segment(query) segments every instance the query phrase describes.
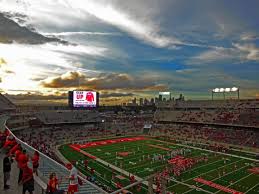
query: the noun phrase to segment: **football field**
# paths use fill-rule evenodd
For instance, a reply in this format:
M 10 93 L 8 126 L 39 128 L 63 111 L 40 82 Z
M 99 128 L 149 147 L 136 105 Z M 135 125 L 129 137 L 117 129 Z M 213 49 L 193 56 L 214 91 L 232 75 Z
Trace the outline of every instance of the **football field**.
M 192 194 L 195 193 L 236 193 L 259 194 L 259 185 L 258 162 L 241 154 L 237 155 L 218 153 L 196 147 L 192 147 L 147 137 L 139 139 L 129 138 L 120 138 L 108 140 L 94 140 L 90 144 L 80 145 L 78 150 L 73 149 L 70 145 L 62 145 L 59 150 L 69 161 L 74 162 L 77 168 L 86 175 L 91 176 L 100 184 L 106 185 L 116 191 L 118 183 L 122 186 L 126 186 L 130 184 L 129 176 L 134 175 L 136 181 L 155 174 L 162 173 L 167 169 L 169 172 L 166 177 L 166 190 L 177 194 L 184 193 Z M 169 164 L 167 160 L 181 156 L 185 160 L 196 161 L 187 167 L 178 174 L 171 172 L 170 169 L 174 168 L 174 164 Z M 148 184 L 145 180 L 141 185 L 128 189 L 134 193 L 147 193 Z M 88 169 L 85 168 L 84 161 L 88 160 Z M 96 171 L 94 173 L 90 172 L 92 168 Z M 197 189 L 197 186 L 204 190 Z

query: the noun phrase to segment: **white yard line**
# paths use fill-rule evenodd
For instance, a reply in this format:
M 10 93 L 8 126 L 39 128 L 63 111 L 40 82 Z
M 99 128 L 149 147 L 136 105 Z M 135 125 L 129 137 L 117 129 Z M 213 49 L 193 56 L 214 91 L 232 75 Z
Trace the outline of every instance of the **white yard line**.
M 256 185 L 252 187 L 243 194 L 246 194 L 250 191 L 258 186 L 259 186 L 259 183 L 257 184 Z
M 194 171 L 195 170 L 206 166 L 209 165 L 216 163 L 220 161 L 223 161 L 223 159 L 218 159 L 220 160 L 217 160 L 213 162 L 207 163 L 203 165 L 197 167 L 186 171 L 183 173 L 182 174 L 182 175 L 187 173 L 191 171 Z
M 154 169 L 159 168 L 163 166 L 166 166 L 166 164 L 164 164 L 162 165 L 156 166 L 152 168 L 153 167 L 148 167 L 146 168 Z M 138 173 L 144 172 L 148 170 L 141 170 L 143 171 L 138 171 Z M 128 168 L 128 170 L 129 170 L 129 169 Z M 152 170 L 152 172 L 153 172 L 153 171 Z
M 213 179 L 209 181 L 214 181 L 222 178 L 235 172 L 247 167 L 248 166 L 244 166 L 242 167 L 230 172 L 219 178 L 218 177 L 214 179 Z M 245 159 L 241 159 L 241 160 L 239 160 L 233 163 L 226 165 L 222 167 L 219 168 L 223 168 L 227 166 L 241 161 L 242 160 L 243 160 Z M 194 190 L 195 189 L 190 189 L 192 190 L 189 190 L 183 193 L 184 194 L 185 194 Z M 201 187 L 205 185 L 206 184 L 203 184 L 198 187 Z
M 239 182 L 244 179 L 245 179 L 250 176 L 254 174 L 252 173 L 250 174 L 249 174 L 246 176 L 242 178 L 227 186 L 225 187 L 228 188 L 233 185 Z M 215 192 L 215 194 L 221 191 L 220 189 L 219 191 Z
M 258 162 L 258 160 L 254 159 L 241 156 L 230 154 L 219 152 L 206 149 L 204 149 L 200 148 L 187 145 L 182 144 L 172 143 L 169 142 L 169 144 L 176 145 L 183 147 L 186 147 L 198 150 L 207 151 L 207 152 L 216 153 L 223 155 L 225 155 L 233 157 L 241 158 L 252 161 Z M 166 143 L 166 141 L 158 140 L 154 140 L 157 141 Z
M 217 169 L 213 169 L 211 170 L 206 172 L 198 175 L 189 179 L 188 179 L 182 182 L 186 182 L 193 179 L 203 175 L 206 174 L 210 173 L 211 172 L 216 170 Z M 219 168 L 224 168 L 225 166 L 230 165 L 234 163 L 236 162 L 234 162 L 229 164 L 228 164 L 221 167 Z M 174 185 L 173 185 L 167 188 L 171 188 L 177 185 L 178 184 Z M 173 181 L 175 180 L 171 179 L 169 179 Z M 216 162 L 222 161 L 220 160 Z
M 220 152 L 209 150 L 196 147 L 185 145 L 179 144 L 175 144 L 177 145 L 191 148 L 200 150 L 209 152 L 213 153 L 217 153 L 219 154 L 233 157 L 240 158 L 252 161 L 258 162 L 258 160 L 254 159 L 241 156 L 230 154 Z

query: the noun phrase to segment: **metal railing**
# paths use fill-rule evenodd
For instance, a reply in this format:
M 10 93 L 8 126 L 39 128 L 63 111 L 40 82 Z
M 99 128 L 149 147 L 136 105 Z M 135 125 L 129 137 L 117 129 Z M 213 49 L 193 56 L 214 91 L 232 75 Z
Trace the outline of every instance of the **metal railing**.
M 62 181 L 59 188 L 66 189 L 68 188 L 68 182 L 69 184 L 67 177 L 69 177 L 69 170 L 64 166 L 46 155 L 37 150 L 31 146 L 24 142 L 14 135 L 12 131 L 6 126 L 6 122 L 5 120 L 4 126 L 10 133 L 15 139 L 17 143 L 19 143 L 22 147 L 22 148 L 26 150 L 29 155 L 33 155 L 35 151 L 38 151 L 40 155 L 40 159 L 38 171 L 39 169 L 39 175 L 43 182 L 47 183 L 48 178 L 50 173 L 55 172 L 57 176 L 58 177 L 62 179 Z M 81 176 L 78 177 L 83 181 L 83 185 L 79 187 L 79 194 L 98 194 L 102 193 L 104 194 L 108 194 L 107 192 L 90 182 Z

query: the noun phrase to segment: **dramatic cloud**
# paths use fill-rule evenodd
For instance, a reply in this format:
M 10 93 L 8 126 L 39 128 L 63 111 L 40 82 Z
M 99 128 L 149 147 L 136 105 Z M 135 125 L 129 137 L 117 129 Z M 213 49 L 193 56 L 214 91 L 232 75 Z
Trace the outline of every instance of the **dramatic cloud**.
M 144 78 L 133 77 L 127 74 L 105 73 L 100 74 L 96 77 L 87 78 L 85 75 L 78 72 L 68 72 L 60 76 L 46 79 L 41 82 L 41 86 L 48 88 L 74 88 L 78 87 L 86 89 L 105 90 L 144 90 L 149 91 L 158 90 L 165 90 L 167 87 L 161 84 L 155 84 L 152 79 Z
M 67 32 L 51 33 L 42 33 L 43 35 L 50 36 L 61 36 L 59 37 L 68 36 L 84 35 L 89 35 L 104 36 L 121 36 L 121 34 L 120 33 L 116 33 L 102 32 L 86 32 L 79 31 L 75 32 Z
M 82 74 L 78 72 L 67 72 L 67 73 L 62 75 L 58 77 L 51 78 L 47 78 L 47 79 L 41 82 L 41 84 L 43 87 L 50 88 L 66 88 L 79 87 L 83 80 L 83 82 L 84 82 L 86 78 L 85 75 Z
M 4 16 L 0 11 L 0 26 L 5 26 L 0 28 L 0 43 L 10 43 L 15 42 L 29 44 L 40 44 L 48 42 L 59 42 L 60 40 L 56 38 L 48 38 L 41 35 L 37 33 L 31 31 L 25 27 L 22 27 L 13 21 L 9 19 L 4 17 Z
M 259 48 L 254 45 L 256 44 L 234 44 L 235 47 L 246 54 L 245 58 L 248 60 L 255 61 L 259 61 Z
M 132 93 L 120 93 L 118 92 L 116 93 L 102 92 L 101 91 L 100 98 L 107 98 L 122 97 L 131 97 L 135 95 Z
M 0 0 L 1 23 L 0 34 L 0 42 L 0 75 L 2 79 L 0 87 L 5 92 L 21 92 L 27 89 L 40 92 L 45 96 L 53 91 L 63 92 L 69 89 L 91 89 L 100 91 L 103 95 L 107 95 L 107 103 L 119 103 L 121 98 L 125 99 L 132 98 L 131 94 L 150 97 L 163 90 L 172 91 L 176 94 L 181 93 L 188 94 L 188 98 L 209 97 L 211 87 L 230 87 L 234 84 L 247 92 L 241 93 L 242 97 L 252 97 L 257 93 L 259 79 L 258 75 L 259 51 L 258 39 L 259 35 L 258 13 L 259 2 L 238 0 L 233 1 L 173 0 L 132 0 L 128 1 L 114 0 L 37 0 Z M 44 41 L 55 39 L 63 39 L 66 43 Z
M 35 91 L 27 92 L 29 91 L 22 91 L 22 90 L 19 92 L 25 92 L 22 94 L 13 95 L 7 94 L 5 95 L 16 104 L 29 104 L 27 103 L 34 104 L 61 104 L 66 105 L 67 103 L 68 98 L 68 94 L 65 90 L 65 92 L 58 92 L 58 91 L 51 94 L 45 94 Z M 133 93 L 128 93 L 110 92 L 104 91 L 106 92 L 101 92 L 100 97 L 100 103 L 103 104 L 120 104 L 124 102 L 128 102 L 134 95 Z
M 254 44 L 241 44 L 235 43 L 232 48 L 218 48 L 205 51 L 196 56 L 195 56 L 188 60 L 188 64 L 197 64 L 216 63 L 227 63 L 225 62 L 239 63 L 245 61 L 259 61 L 259 48 Z
M 198 64 L 205 65 L 209 63 L 226 62 L 240 61 L 240 53 L 239 51 L 234 49 L 216 48 L 217 49 L 213 49 L 206 51 L 205 51 L 196 56 L 193 57 L 187 60 L 187 64 L 191 64 L 190 65 L 194 64 Z
M 2 58 L 0 58 L 0 68 L 2 65 L 6 65 L 8 63 Z

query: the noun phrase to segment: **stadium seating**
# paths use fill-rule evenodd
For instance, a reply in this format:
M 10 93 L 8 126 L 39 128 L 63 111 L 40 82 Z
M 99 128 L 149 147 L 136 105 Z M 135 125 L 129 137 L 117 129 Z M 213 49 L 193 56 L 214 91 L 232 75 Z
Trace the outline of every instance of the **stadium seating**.
M 259 147 L 259 132 L 257 131 L 246 128 L 239 128 L 215 127 L 203 126 L 192 124 L 154 124 L 152 132 L 155 135 L 166 135 L 171 137 L 178 138 L 184 140 L 188 140 L 186 139 L 198 141 L 200 140 L 218 142 L 236 145 L 252 147 Z
M 154 118 L 157 122 L 161 121 L 174 122 L 194 122 L 198 123 L 219 124 L 233 125 L 254 126 L 258 126 L 259 124 L 259 113 L 258 109 L 257 111 L 253 109 L 224 109 L 202 110 L 163 110 L 160 109 L 155 112 Z
M 75 123 L 92 122 L 96 122 L 100 121 L 100 117 L 97 111 L 82 111 L 78 110 L 74 111 L 67 110 L 69 111 L 42 111 L 36 114 L 35 116 L 41 120 L 44 124 L 50 124 L 69 123 Z
M 12 111 L 16 109 L 16 107 L 8 98 L 1 94 L 0 95 L 0 114 L 1 112 Z

